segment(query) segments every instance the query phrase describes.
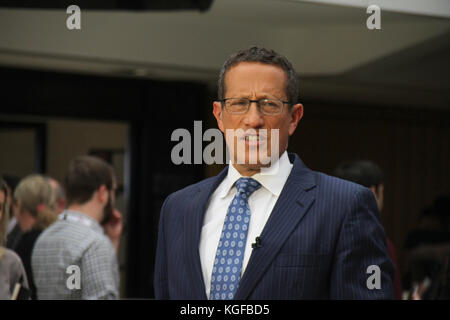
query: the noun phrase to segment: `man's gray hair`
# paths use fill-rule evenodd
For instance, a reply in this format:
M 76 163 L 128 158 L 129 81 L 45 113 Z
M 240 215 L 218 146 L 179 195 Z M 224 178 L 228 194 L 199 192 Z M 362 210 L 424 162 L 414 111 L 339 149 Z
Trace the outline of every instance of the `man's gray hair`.
M 281 68 L 285 71 L 287 78 L 286 95 L 291 107 L 294 103 L 297 103 L 299 87 L 299 82 L 295 71 L 292 65 L 287 58 L 279 54 L 273 50 L 257 46 L 254 46 L 247 49 L 243 49 L 232 55 L 225 61 L 220 71 L 218 83 L 218 99 L 220 100 L 224 99 L 226 89 L 225 86 L 225 80 L 226 72 L 232 67 L 242 62 L 259 62 L 265 64 L 274 65 Z

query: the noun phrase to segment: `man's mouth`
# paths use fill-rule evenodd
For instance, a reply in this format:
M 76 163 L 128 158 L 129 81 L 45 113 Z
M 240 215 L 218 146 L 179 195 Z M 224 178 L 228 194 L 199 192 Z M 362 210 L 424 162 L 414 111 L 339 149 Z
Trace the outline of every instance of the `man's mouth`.
M 259 134 L 246 134 L 240 139 L 244 141 L 246 145 L 251 146 L 258 146 L 264 142 L 266 141 L 266 137 Z
M 260 138 L 258 135 L 248 135 L 244 137 L 245 141 L 250 142 L 259 142 Z

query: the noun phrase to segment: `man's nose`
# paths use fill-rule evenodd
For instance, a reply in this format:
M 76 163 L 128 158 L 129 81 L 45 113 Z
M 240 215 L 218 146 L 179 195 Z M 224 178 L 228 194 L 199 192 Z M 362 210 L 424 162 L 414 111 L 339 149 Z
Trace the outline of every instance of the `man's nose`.
M 254 128 L 260 127 L 264 125 L 264 118 L 258 107 L 257 102 L 250 102 L 250 104 L 249 109 L 245 115 L 244 121 L 245 125 L 249 127 Z

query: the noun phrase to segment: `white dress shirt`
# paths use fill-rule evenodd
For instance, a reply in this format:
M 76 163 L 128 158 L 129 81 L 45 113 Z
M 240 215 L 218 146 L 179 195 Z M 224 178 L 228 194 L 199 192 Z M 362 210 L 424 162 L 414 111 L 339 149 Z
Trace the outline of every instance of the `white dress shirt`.
M 224 222 L 228 208 L 237 191 L 233 184 L 242 177 L 230 162 L 227 176 L 221 183 L 210 197 L 203 223 L 200 240 L 199 249 L 203 277 L 205 284 L 206 294 L 209 300 L 210 294 L 210 286 L 212 273 L 216 252 L 222 231 Z M 290 162 L 286 150 L 279 159 L 279 168 L 275 164 L 263 174 L 259 173 L 250 177 L 261 183 L 261 187 L 252 194 L 249 198 L 249 204 L 251 215 L 241 274 L 243 274 L 250 258 L 252 251 L 251 244 L 255 242 L 255 238 L 261 234 L 266 223 L 275 205 L 289 175 L 293 166 Z M 270 172 L 273 169 L 279 172 Z

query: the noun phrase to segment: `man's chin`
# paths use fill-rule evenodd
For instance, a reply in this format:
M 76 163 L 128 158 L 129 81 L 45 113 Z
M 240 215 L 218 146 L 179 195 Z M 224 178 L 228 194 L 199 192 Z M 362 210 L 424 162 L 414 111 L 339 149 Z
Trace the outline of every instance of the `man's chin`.
M 237 161 L 235 163 L 241 167 L 244 167 L 250 170 L 258 170 L 262 168 L 266 168 L 271 166 L 271 163 L 270 158 L 264 159 L 266 161 L 260 161 L 259 157 L 256 161 L 254 159 L 250 159 L 246 158 L 248 159 L 237 159 Z

